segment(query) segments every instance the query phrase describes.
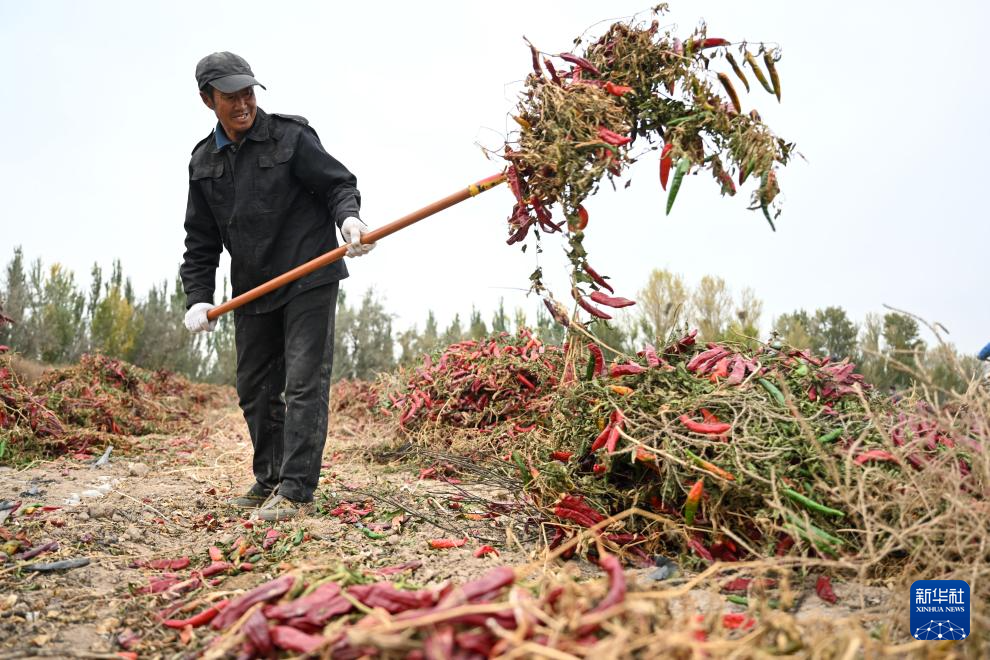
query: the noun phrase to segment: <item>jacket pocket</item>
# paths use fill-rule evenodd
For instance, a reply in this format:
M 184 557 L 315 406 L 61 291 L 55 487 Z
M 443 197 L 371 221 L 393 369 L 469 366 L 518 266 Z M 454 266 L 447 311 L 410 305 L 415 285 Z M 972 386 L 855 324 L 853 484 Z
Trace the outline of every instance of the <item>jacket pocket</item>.
M 288 205 L 292 188 L 291 171 L 291 162 L 295 150 L 291 148 L 276 148 L 275 150 L 258 156 L 258 166 L 255 172 L 254 190 L 257 203 L 261 209 L 283 209 Z
M 208 204 L 214 209 L 231 204 L 233 200 L 233 193 L 232 186 L 229 181 L 224 180 L 224 163 L 220 161 L 213 163 L 205 163 L 193 165 L 190 176 L 191 181 L 197 182 Z

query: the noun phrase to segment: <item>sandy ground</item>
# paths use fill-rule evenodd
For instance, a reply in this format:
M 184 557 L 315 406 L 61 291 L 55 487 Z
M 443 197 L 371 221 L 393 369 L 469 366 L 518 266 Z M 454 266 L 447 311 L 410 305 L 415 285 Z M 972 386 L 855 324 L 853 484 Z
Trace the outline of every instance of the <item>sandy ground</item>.
M 292 568 L 370 572 L 411 562 L 412 566 L 388 578 L 410 586 L 429 586 L 475 577 L 497 563 L 520 564 L 539 559 L 539 529 L 532 512 L 514 498 L 516 494 L 491 486 L 420 478 L 420 469 L 406 463 L 377 461 L 367 445 L 376 440 L 338 420 L 327 446 L 321 483 L 313 513 L 303 519 L 275 525 L 255 524 L 225 502 L 250 487 L 250 445 L 239 411 L 231 402 L 212 411 L 207 420 L 184 436 L 140 438 L 125 454 L 112 453 L 108 465 L 97 467 L 70 457 L 17 469 L 0 468 L 0 508 L 19 501 L 17 510 L 1 510 L 0 548 L 16 554 L 27 540 L 34 549 L 53 540 L 59 547 L 29 560 L 10 560 L 0 567 L 0 659 L 27 657 L 117 658 L 124 657 L 188 657 L 202 649 L 209 633 L 184 637 L 160 624 L 154 617 L 171 605 L 244 590 Z M 882 621 L 889 616 L 888 590 L 835 583 L 839 604 L 829 607 L 814 595 L 813 585 L 799 585 L 800 616 Z M 695 589 L 679 602 L 681 607 L 703 611 L 744 611 L 712 589 Z M 209 547 L 218 547 L 233 567 L 197 583 L 197 572 L 210 564 Z M 29 572 L 29 565 L 77 558 L 88 559 L 87 566 L 55 572 Z M 149 568 L 147 561 L 188 557 L 190 566 L 174 570 Z M 466 546 L 445 550 L 430 550 L 428 540 L 466 538 Z M 629 569 L 632 583 L 655 589 L 648 569 Z M 175 586 L 154 595 L 142 591 L 171 572 Z M 497 547 L 501 556 L 474 557 L 483 543 Z M 373 510 L 356 525 L 347 510 Z M 269 549 L 261 547 L 271 528 L 280 535 Z M 589 575 L 597 570 L 585 561 L 576 566 Z M 690 576 L 678 575 L 664 584 L 673 584 Z M 251 570 L 238 570 L 244 560 L 252 564 Z M 236 553 L 251 546 L 255 548 L 235 558 Z

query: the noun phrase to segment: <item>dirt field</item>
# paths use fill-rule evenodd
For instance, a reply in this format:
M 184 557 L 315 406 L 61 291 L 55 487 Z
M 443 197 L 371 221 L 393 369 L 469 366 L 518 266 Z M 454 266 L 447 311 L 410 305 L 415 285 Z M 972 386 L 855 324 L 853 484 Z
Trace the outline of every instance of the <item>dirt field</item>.
M 225 503 L 250 485 L 250 444 L 236 406 L 229 400 L 196 429 L 175 437 L 144 437 L 126 454 L 112 453 L 108 464 L 99 468 L 71 456 L 21 469 L 0 468 L 0 501 L 21 503 L 4 522 L 8 545 L 26 537 L 35 549 L 53 540 L 58 547 L 33 559 L 39 563 L 85 557 L 89 564 L 69 570 L 39 573 L 25 570 L 25 560 L 0 567 L 0 658 L 33 657 L 181 657 L 202 650 L 212 634 L 207 627 L 185 634 L 163 627 L 155 614 L 204 594 L 214 598 L 243 591 L 292 568 L 306 570 L 374 572 L 403 565 L 388 578 L 407 586 L 435 586 L 474 578 L 499 563 L 518 565 L 540 560 L 539 528 L 513 494 L 488 486 L 423 478 L 419 469 L 407 462 L 385 462 L 368 447 L 377 440 L 345 420 L 333 420 L 315 512 L 305 519 L 262 528 Z M 797 585 L 797 618 L 838 620 L 854 615 L 859 621 L 882 623 L 889 617 L 888 591 L 882 588 L 859 589 L 837 583 L 838 604 L 829 606 L 815 596 L 813 585 Z M 714 589 L 696 588 L 673 603 L 686 612 L 743 612 L 746 608 L 728 602 Z M 198 582 L 196 571 L 210 565 L 209 548 L 218 547 L 227 561 L 247 545 L 255 545 L 229 569 Z M 661 583 L 647 579 L 653 568 L 632 568 L 626 573 L 631 583 L 647 588 L 682 585 L 691 576 L 679 573 Z M 189 558 L 189 566 L 176 570 L 150 568 L 149 561 Z M 429 539 L 467 539 L 466 546 L 444 550 L 429 549 Z M 568 569 L 590 577 L 598 572 L 590 563 L 575 559 Z M 496 547 L 500 555 L 475 558 L 475 550 L 485 543 Z M 280 533 L 274 543 L 262 550 L 270 528 Z M 146 593 L 156 582 L 167 587 L 160 593 Z M 253 559 L 251 570 L 237 570 L 244 559 Z M 499 515 L 491 514 L 492 502 L 501 503 Z M 372 512 L 355 525 L 357 516 L 371 507 Z

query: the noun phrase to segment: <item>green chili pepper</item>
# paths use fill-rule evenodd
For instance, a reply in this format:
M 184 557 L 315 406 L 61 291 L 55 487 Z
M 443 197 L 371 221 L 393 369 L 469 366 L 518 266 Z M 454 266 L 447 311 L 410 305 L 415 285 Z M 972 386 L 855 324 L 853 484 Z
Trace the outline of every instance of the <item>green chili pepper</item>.
M 780 390 L 772 383 L 764 378 L 758 378 L 757 380 L 778 404 L 782 405 L 786 405 L 786 401 L 784 396 Z
M 295 547 L 302 543 L 304 536 L 304 531 L 301 527 L 295 534 L 292 539 L 292 543 Z
M 667 124 L 668 127 L 672 127 L 688 121 L 702 118 L 707 114 L 704 112 L 699 112 L 693 114 L 680 117 L 670 120 Z
M 821 504 L 805 496 L 790 488 L 783 488 L 784 494 L 794 501 L 814 511 L 827 515 L 842 517 L 846 516 L 844 512 Z
M 593 379 L 595 370 L 595 356 L 593 352 L 589 356 L 588 362 L 586 368 L 584 379 L 586 381 L 590 381 Z
M 736 595 L 727 595 L 726 600 L 732 603 L 737 604 L 743 606 L 748 606 L 749 603 L 748 598 L 742 596 Z
M 789 512 L 785 512 L 786 517 L 790 520 L 791 524 L 785 525 L 786 528 L 812 543 L 817 548 L 833 556 L 837 554 L 834 546 L 840 546 L 844 544 L 842 540 L 824 531 L 796 516 Z
M 669 192 L 666 207 L 666 215 L 669 215 L 683 179 L 685 175 L 690 167 L 690 161 L 686 156 L 682 156 L 678 161 Z
M 801 377 L 806 376 L 809 372 L 809 368 L 807 364 L 802 362 L 798 367 L 793 370 L 793 374 L 797 377 Z
M 367 537 L 374 540 L 379 540 L 387 537 L 385 534 L 376 532 L 362 525 L 363 526 L 359 526 L 360 531 Z
M 826 443 L 831 442 L 835 440 L 841 436 L 843 432 L 843 428 L 839 428 L 825 434 L 818 438 L 818 442 L 822 443 Z

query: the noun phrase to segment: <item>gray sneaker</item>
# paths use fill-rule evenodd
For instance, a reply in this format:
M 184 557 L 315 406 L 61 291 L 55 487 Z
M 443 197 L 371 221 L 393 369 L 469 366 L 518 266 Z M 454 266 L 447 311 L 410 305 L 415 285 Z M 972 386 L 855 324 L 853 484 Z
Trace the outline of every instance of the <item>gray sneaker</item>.
M 256 483 L 246 494 L 232 499 L 228 501 L 230 505 L 241 508 L 257 508 L 263 505 L 271 495 L 273 491 L 265 489 L 262 485 Z
M 255 512 L 252 517 L 256 519 L 271 522 L 278 522 L 306 516 L 312 511 L 312 503 L 296 502 L 276 493 Z

